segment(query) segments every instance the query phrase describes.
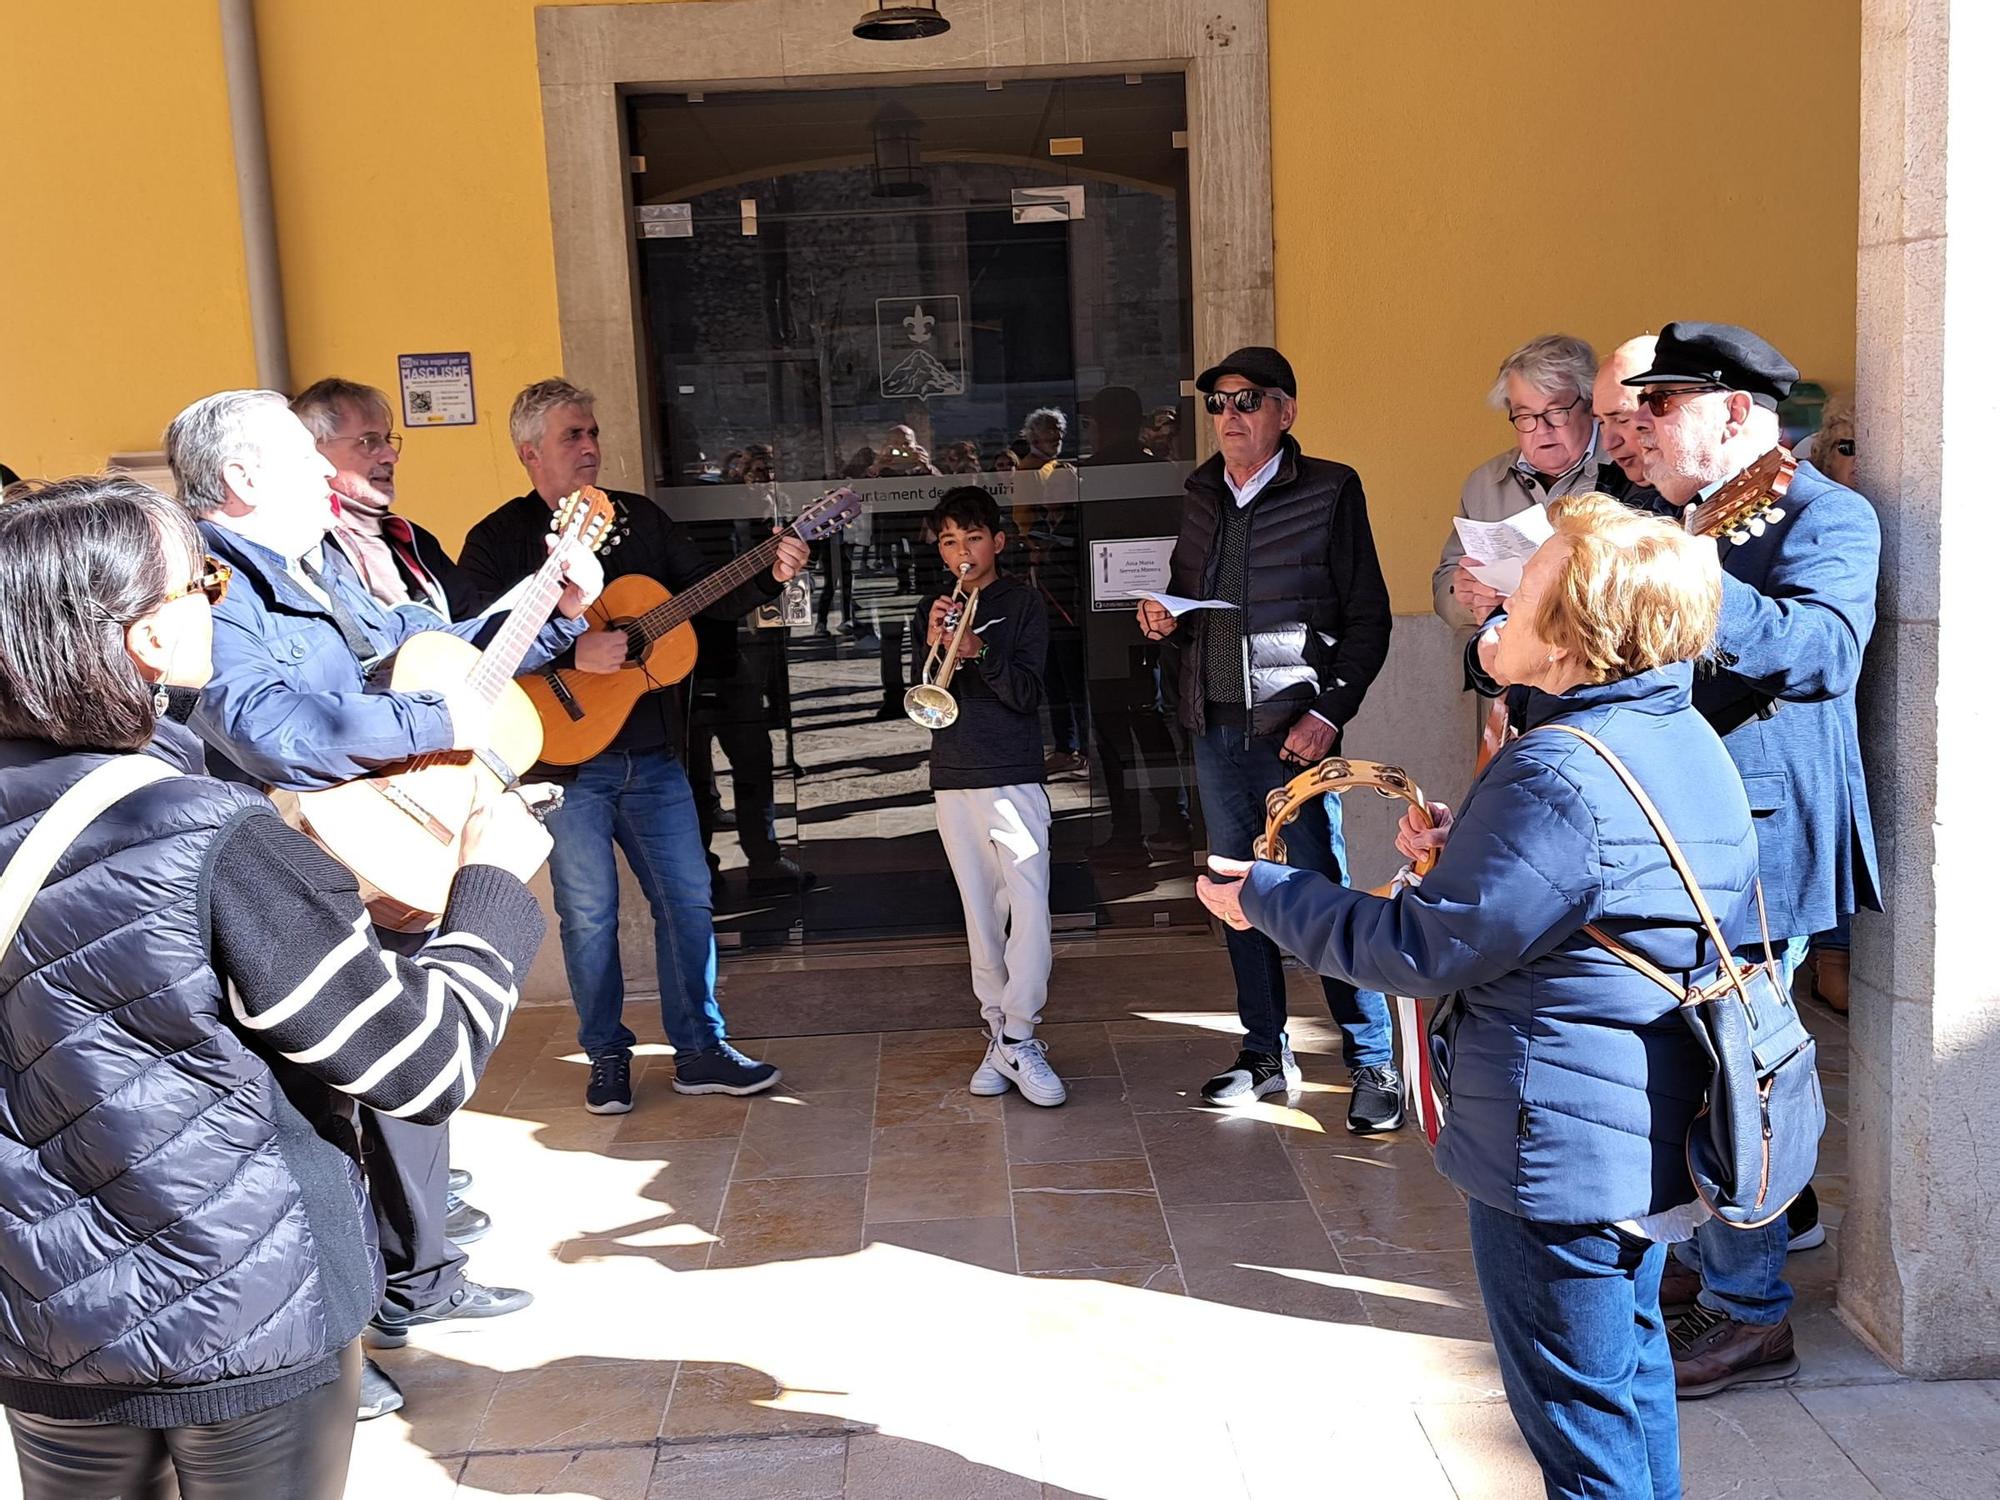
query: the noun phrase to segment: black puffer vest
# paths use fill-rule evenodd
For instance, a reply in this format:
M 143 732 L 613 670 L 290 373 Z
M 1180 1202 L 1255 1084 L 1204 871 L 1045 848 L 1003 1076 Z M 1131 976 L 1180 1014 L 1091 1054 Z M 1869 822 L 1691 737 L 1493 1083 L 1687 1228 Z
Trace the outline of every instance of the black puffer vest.
M 238 818 L 272 815 L 262 798 L 201 776 L 201 746 L 185 729 L 165 724 L 151 752 L 186 772 L 130 794 L 91 824 L 57 865 L 0 962 L 0 1404 L 44 1415 L 157 1427 L 216 1422 L 279 1404 L 335 1377 L 339 1352 L 359 1333 L 381 1290 L 348 1113 L 324 1086 L 288 1067 L 282 1078 L 229 1024 L 222 981 L 211 966 L 204 868 L 217 837 Z M 103 757 L 32 742 L 0 740 L 0 863 L 10 859 L 41 813 Z

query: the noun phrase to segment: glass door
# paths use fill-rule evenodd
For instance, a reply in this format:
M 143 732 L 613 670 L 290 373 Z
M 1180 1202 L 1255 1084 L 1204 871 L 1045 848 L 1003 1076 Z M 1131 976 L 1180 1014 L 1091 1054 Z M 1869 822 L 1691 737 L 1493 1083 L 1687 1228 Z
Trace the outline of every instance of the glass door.
M 928 733 L 906 717 L 902 698 L 922 667 L 912 620 L 921 600 L 946 585 L 926 516 L 951 486 L 977 484 L 995 496 L 1010 531 L 1002 566 L 1040 592 L 1052 624 L 1044 710 L 1057 929 L 1198 922 L 1191 884 L 1188 770 L 1150 649 L 1132 622 L 1132 589 L 1156 583 L 1179 521 L 1191 378 L 1184 79 L 1168 76 L 633 98 L 630 107 L 640 276 L 657 500 L 722 560 L 843 481 L 866 497 L 863 519 L 816 550 L 811 576 L 762 621 L 707 627 L 694 689 L 697 791 L 713 766 L 719 930 L 746 944 L 961 931 L 959 902 L 936 835 L 927 776 Z M 795 883 L 780 857 L 813 877 Z

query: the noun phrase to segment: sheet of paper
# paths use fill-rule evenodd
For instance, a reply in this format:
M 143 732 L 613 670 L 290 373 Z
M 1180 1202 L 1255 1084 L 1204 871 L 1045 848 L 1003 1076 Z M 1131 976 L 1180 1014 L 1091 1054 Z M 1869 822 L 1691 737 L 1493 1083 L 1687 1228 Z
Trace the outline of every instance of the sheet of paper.
M 1222 600 L 1198 600 L 1144 589 L 1134 591 L 1136 597 L 1143 597 L 1160 605 L 1176 618 L 1187 612 L 1205 609 L 1232 609 L 1238 607 Z
M 1461 517 L 1453 520 L 1466 557 L 1477 561 L 1467 563 L 1470 574 L 1504 596 L 1510 596 L 1518 589 L 1524 564 L 1554 531 L 1541 505 L 1533 505 L 1498 522 L 1480 522 Z

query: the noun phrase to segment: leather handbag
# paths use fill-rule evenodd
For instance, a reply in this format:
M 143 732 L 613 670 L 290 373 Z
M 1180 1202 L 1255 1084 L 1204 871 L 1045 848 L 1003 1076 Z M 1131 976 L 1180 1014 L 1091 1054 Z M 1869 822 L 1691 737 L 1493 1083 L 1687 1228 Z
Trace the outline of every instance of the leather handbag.
M 1825 1124 L 1824 1100 L 1816 1069 L 1816 1047 L 1784 983 L 1772 948 L 1760 881 L 1756 890 L 1764 960 L 1749 964 L 1734 956 L 1680 848 L 1648 794 L 1610 748 L 1589 733 L 1565 724 L 1546 724 L 1534 732 L 1561 731 L 1585 742 L 1610 766 L 1638 802 L 1674 865 L 1720 958 L 1716 979 L 1705 985 L 1685 984 L 1590 923 L 1583 931 L 1615 956 L 1677 997 L 1681 1014 L 1702 1047 L 1711 1075 L 1705 1104 L 1688 1131 L 1686 1158 L 1696 1194 L 1718 1219 L 1733 1229 L 1757 1229 L 1778 1219 L 1811 1181 Z

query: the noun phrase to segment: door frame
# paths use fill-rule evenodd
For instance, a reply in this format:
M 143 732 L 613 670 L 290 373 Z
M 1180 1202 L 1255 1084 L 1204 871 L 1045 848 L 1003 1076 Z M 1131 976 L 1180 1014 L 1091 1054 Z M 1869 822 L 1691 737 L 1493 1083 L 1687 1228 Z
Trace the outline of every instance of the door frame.
M 961 0 L 947 7 L 953 30 L 924 42 L 870 43 L 850 35 L 857 0 L 669 0 L 665 3 L 537 7 L 536 33 L 564 375 L 595 394 L 603 431 L 603 483 L 645 493 L 655 468 L 638 318 L 638 273 L 625 102 L 627 93 L 861 87 L 1178 71 L 1187 78 L 1193 332 L 1196 369 L 1245 344 L 1276 342 L 1267 0 L 1095 0 L 1083 7 L 1051 7 L 1042 0 Z M 1202 452 L 1209 444 L 1206 424 L 1195 424 Z

